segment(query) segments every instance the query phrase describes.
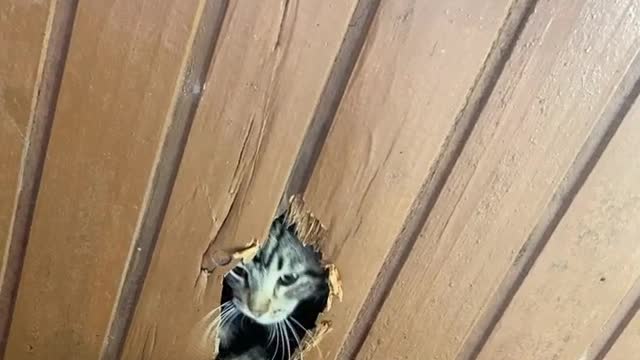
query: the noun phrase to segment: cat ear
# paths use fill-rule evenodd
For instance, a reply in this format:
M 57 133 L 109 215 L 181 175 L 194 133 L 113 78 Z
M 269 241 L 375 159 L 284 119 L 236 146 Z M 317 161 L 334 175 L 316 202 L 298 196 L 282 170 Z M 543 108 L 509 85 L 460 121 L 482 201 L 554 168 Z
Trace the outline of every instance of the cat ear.
M 283 213 L 277 217 L 274 221 L 274 225 L 276 223 L 282 224 L 280 225 L 285 225 L 286 223 L 286 213 Z
M 280 236 L 284 230 L 286 225 L 286 219 L 285 214 L 283 214 L 274 219 L 271 226 L 270 233 L 276 238 Z

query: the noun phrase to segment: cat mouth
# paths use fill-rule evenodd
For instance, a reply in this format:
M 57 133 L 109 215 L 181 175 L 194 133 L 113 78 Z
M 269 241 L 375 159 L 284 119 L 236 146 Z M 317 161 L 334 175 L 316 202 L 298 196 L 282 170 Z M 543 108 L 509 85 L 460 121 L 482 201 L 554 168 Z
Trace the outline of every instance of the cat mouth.
M 258 316 L 250 311 L 246 306 L 244 306 L 234 299 L 232 302 L 235 308 L 239 310 L 242 314 L 255 322 L 262 325 L 272 325 L 283 321 L 287 318 L 282 312 L 272 313 L 266 313 Z

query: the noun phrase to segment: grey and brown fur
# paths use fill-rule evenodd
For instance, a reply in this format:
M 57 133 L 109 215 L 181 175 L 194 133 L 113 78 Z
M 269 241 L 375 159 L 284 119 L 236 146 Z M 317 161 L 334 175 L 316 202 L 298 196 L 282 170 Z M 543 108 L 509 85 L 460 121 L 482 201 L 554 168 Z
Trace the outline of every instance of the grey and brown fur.
M 293 355 L 295 348 L 314 323 L 317 316 L 325 307 L 328 294 L 327 272 L 321 263 L 319 254 L 311 247 L 303 245 L 297 237 L 295 226 L 286 223 L 284 215 L 273 221 L 267 240 L 252 260 L 247 263 L 240 263 L 225 276 L 228 302 L 223 303 L 219 332 L 220 343 L 218 360 L 259 360 L 275 358 L 289 359 Z

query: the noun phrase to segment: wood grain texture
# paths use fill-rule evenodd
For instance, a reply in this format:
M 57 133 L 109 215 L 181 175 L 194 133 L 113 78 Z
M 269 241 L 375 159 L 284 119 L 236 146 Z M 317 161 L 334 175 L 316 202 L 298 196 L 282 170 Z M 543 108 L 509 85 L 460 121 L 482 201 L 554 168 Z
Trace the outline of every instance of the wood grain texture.
M 507 65 L 425 224 L 417 242 L 404 266 L 359 355 L 363 359 L 374 359 L 387 354 L 401 354 L 406 358 L 455 359 L 460 353 L 477 321 L 487 309 L 488 302 L 514 261 L 519 261 L 518 253 L 545 210 L 583 143 L 596 123 L 638 49 L 638 41 L 628 30 L 635 26 L 625 11 L 629 3 L 611 5 L 598 12 L 603 3 L 575 1 L 542 1 L 531 16 Z M 507 354 L 506 358 L 521 358 L 514 354 Z
M 16 0 L 10 0 L 0 3 L 0 49 L 11 49 L 11 51 L 0 51 L 0 179 L 0 258 L 4 259 L 11 236 L 11 229 L 14 215 L 16 198 L 20 185 L 23 149 L 28 141 L 29 133 L 29 121 L 33 118 L 32 105 L 38 84 L 39 67 L 44 48 L 50 9 L 50 2 L 43 2 Z M 4 264 L 1 272 L 4 274 Z
M 640 181 L 640 159 L 637 155 L 637 145 L 640 140 L 640 103 L 636 103 L 619 128 L 549 241 L 480 354 L 479 359 L 577 359 L 581 357 L 594 337 L 599 333 L 612 313 L 640 276 L 640 221 L 640 189 L 636 186 Z M 628 358 L 633 358 L 636 354 L 627 353 Z
M 213 338 L 206 339 L 203 317 L 217 305 L 220 299 L 222 276 L 227 269 L 216 266 L 211 257 L 219 252 L 229 252 L 244 246 L 254 239 L 262 240 L 270 224 L 337 53 L 349 23 L 356 1 L 329 2 L 289 1 L 266 1 L 260 2 L 232 1 L 229 6 L 204 93 L 188 141 L 154 254 L 123 352 L 123 359 L 212 359 Z
M 98 357 L 116 299 L 148 181 L 180 76 L 179 69 L 197 1 L 132 1 L 81 2 L 78 9 L 65 72 L 62 83 L 42 180 L 43 185 L 38 198 L 6 352 L 6 359 L 89 359 Z
M 0 4 L 0 48 L 7 49 L 0 54 L 0 143 L 2 147 L 0 158 L 0 235 L 0 335 L 0 358 L 3 357 L 30 227 L 38 191 L 47 144 L 68 47 L 76 2 L 67 0 L 44 2 L 22 1 L 7 1 Z
M 509 7 L 509 1 L 481 3 L 473 1 L 434 2 L 394 1 L 382 2 L 361 56 L 304 195 L 308 207 L 328 229 L 326 241 L 321 244 L 325 260 L 336 265 L 341 273 L 344 296 L 344 302 L 334 302 L 332 310 L 323 315 L 323 320 L 332 322 L 332 330 L 319 346 L 325 360 L 335 358 L 396 236 L 400 233 L 413 201 L 432 172 L 442 150 L 442 146 L 455 127 L 458 113 L 463 107 L 488 54 Z M 320 358 L 319 354 L 312 350 L 307 358 Z
M 634 355 L 640 354 L 640 313 L 636 313 L 629 323 L 615 342 L 604 358 L 604 360 L 629 360 Z

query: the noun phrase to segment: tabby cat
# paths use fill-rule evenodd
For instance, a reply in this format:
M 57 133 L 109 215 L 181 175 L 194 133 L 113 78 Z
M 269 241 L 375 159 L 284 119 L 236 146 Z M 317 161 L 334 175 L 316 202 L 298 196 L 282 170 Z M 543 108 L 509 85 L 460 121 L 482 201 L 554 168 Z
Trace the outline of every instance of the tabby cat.
M 225 275 L 218 332 L 220 343 L 217 360 L 248 360 L 291 359 L 302 338 L 312 329 L 319 313 L 325 308 L 329 291 L 328 284 L 328 275 L 321 263 L 320 256 L 313 248 L 303 245 L 297 236 L 295 225 L 288 224 L 284 216 L 280 216 L 272 223 L 267 240 L 252 260 L 246 263 L 240 263 Z

